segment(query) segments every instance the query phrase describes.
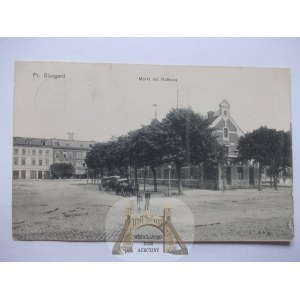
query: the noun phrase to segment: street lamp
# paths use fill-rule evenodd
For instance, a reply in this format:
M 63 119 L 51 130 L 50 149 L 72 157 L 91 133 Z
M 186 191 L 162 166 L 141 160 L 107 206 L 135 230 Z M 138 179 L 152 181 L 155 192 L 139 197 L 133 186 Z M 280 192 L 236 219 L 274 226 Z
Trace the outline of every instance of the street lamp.
M 171 194 L 171 168 L 172 168 L 171 164 L 168 165 L 169 175 L 169 181 L 168 192 L 168 196 L 172 195 Z

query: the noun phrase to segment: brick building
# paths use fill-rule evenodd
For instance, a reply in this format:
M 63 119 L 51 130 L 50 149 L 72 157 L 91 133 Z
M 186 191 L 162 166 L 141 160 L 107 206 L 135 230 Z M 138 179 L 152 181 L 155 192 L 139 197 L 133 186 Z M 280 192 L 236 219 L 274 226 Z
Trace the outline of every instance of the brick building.
M 204 163 L 197 165 L 189 165 L 182 168 L 182 182 L 184 186 L 207 189 L 222 189 L 224 184 L 226 189 L 241 188 L 257 188 L 258 184 L 258 166 L 254 165 L 250 162 L 246 165 L 236 162 L 235 159 L 237 156 L 237 147 L 239 138 L 245 134 L 243 132 L 232 117 L 230 111 L 230 104 L 224 99 L 219 105 L 219 109 L 216 111 L 209 111 L 207 114 L 207 118 L 211 123 L 211 127 L 216 128 L 217 138 L 218 142 L 227 148 L 227 160 L 226 165 L 222 166 L 220 165 L 216 168 L 208 167 Z M 157 168 L 157 180 L 158 184 L 169 184 L 169 172 L 170 174 L 172 187 L 177 185 L 177 178 L 175 166 L 173 166 L 169 169 L 167 164 Z M 138 170 L 138 177 L 140 182 L 142 183 L 145 177 L 148 183 L 153 184 L 153 179 L 151 170 L 147 167 L 143 169 Z M 223 173 L 226 176 L 224 181 L 222 177 Z M 133 171 L 131 171 L 131 177 L 134 176 Z

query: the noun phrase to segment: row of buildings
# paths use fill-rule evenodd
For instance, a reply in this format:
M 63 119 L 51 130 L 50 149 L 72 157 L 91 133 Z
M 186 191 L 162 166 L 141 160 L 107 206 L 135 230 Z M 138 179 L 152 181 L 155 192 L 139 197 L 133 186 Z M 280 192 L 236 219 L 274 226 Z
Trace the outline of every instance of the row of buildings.
M 238 139 L 245 134 L 232 117 L 230 111 L 230 104 L 224 99 L 219 105 L 218 111 L 208 111 L 207 117 L 211 124 L 216 130 L 218 137 L 218 142 L 227 147 L 227 162 L 225 166 L 220 166 L 214 169 L 203 164 L 186 166 L 182 170 L 183 185 L 191 187 L 200 188 L 217 189 L 222 188 L 225 182 L 226 188 L 253 188 L 258 186 L 258 166 L 250 163 L 245 165 L 236 162 Z M 72 163 L 75 170 L 75 177 L 80 178 L 86 176 L 87 170 L 85 160 L 87 152 L 94 146 L 95 141 L 79 141 L 73 139 L 73 133 L 68 133 L 68 139 L 53 139 L 34 138 L 14 137 L 13 170 L 13 179 L 47 179 L 51 178 L 49 167 L 54 163 Z M 174 166 L 163 165 L 157 169 L 157 180 L 159 184 L 169 184 L 170 179 L 174 186 L 177 182 L 176 170 Z M 149 168 L 138 169 L 138 177 L 140 182 L 153 183 L 152 173 Z
M 81 141 L 73 139 L 73 133 L 68 133 L 68 139 L 58 139 L 54 138 L 48 139 L 42 138 L 20 137 L 13 137 L 13 179 L 51 179 L 50 166 L 54 163 L 71 163 L 74 167 L 75 172 L 74 176 L 78 178 L 86 175 L 86 165 L 85 160 L 87 152 L 94 146 L 95 142 L 93 141 Z

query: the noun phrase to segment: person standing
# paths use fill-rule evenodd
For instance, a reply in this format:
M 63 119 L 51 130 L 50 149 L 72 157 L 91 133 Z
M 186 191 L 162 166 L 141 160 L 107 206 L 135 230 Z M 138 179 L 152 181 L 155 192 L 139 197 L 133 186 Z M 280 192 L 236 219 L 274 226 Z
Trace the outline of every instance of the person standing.
M 150 202 L 151 194 L 150 192 L 146 192 L 145 195 L 145 210 L 149 210 L 149 206 Z
M 139 214 L 141 210 L 141 202 L 143 202 L 143 197 L 139 191 L 137 194 L 137 206 Z

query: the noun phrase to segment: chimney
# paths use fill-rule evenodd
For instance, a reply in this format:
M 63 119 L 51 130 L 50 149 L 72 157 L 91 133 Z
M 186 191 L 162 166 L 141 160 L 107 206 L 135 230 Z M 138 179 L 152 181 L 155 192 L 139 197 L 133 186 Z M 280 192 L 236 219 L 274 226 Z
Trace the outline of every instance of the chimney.
M 74 140 L 74 132 L 69 132 L 67 133 L 68 137 L 68 140 Z
M 214 112 L 213 111 L 209 111 L 207 114 L 208 118 L 208 121 L 211 123 L 213 121 L 214 117 Z

